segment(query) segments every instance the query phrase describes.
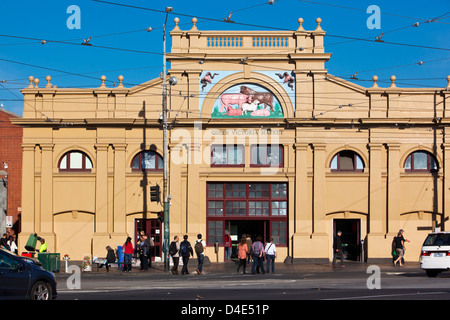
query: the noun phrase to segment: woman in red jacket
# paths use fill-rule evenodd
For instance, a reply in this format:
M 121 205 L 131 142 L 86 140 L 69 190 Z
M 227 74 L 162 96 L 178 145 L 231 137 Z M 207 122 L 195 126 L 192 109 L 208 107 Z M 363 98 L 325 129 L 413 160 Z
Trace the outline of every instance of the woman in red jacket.
M 131 237 L 127 237 L 126 241 L 123 246 L 124 258 L 123 271 L 126 272 L 130 272 L 131 270 L 131 262 L 133 251 L 133 246 L 131 242 Z

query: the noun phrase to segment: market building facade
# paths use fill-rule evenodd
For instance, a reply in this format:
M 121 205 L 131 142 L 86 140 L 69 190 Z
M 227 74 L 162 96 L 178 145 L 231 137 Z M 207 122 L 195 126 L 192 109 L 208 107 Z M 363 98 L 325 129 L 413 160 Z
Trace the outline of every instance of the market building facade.
M 446 229 L 450 212 L 450 164 L 448 83 L 441 88 L 398 88 L 393 75 L 390 87 L 380 87 L 374 75 L 372 86 L 367 88 L 328 74 L 325 64 L 332 57 L 324 48 L 325 33 L 318 18 L 315 30 L 305 31 L 302 18 L 296 31 L 199 31 L 194 17 L 192 28 L 186 31 L 180 29 L 175 18 L 176 27 L 171 31 L 172 47 L 167 57 L 170 62 L 169 76 L 177 79 L 175 86 L 168 83 L 169 139 L 170 238 L 187 234 L 193 239 L 201 232 L 210 250 L 206 251 L 211 261 L 224 261 L 224 238 L 227 233 L 235 245 L 244 234 L 261 235 L 267 242 L 271 236 L 277 245 L 279 262 L 331 261 L 333 237 L 338 230 L 342 231 L 349 260 L 384 261 L 391 258 L 391 241 L 401 227 L 408 237 L 408 259 L 417 259 L 424 236 L 437 226 L 442 230 Z M 161 78 L 128 88 L 123 76 L 119 76 L 119 86 L 107 87 L 105 76 L 97 89 L 59 89 L 47 78 L 47 84 L 39 87 L 39 80 L 30 77 L 30 86 L 22 90 L 25 100 L 23 118 L 14 122 L 23 127 L 22 231 L 18 245 L 22 248 L 30 233 L 37 233 L 46 239 L 50 251 L 68 255 L 77 261 L 87 254 L 105 256 L 105 246 L 121 246 L 128 235 L 135 239 L 141 229 L 155 238 L 155 256 L 162 257 L 163 226 L 158 217 L 163 205 L 151 201 L 149 187 L 163 184 L 163 132 L 161 124 Z M 216 255 L 213 247 L 217 242 L 219 249 Z

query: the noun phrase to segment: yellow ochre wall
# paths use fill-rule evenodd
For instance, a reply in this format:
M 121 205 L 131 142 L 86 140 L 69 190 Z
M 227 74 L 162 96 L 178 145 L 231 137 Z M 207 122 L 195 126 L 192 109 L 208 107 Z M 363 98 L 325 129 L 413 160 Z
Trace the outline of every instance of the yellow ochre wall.
M 316 30 L 306 31 L 300 18 L 298 29 L 292 32 L 246 31 L 198 31 L 194 17 L 192 30 L 183 31 L 177 26 L 171 31 L 172 49 L 168 56 L 171 66 L 168 75 L 177 77 L 178 83 L 169 89 L 169 123 L 173 124 L 169 134 L 170 236 L 188 234 L 193 241 L 200 232 L 206 237 L 206 188 L 208 182 L 285 182 L 288 186 L 288 229 L 287 246 L 278 248 L 278 261 L 329 261 L 332 257 L 333 219 L 361 219 L 360 237 L 365 240 L 365 254 L 368 261 L 390 259 L 392 238 L 402 227 L 408 240 L 406 260 L 417 261 L 424 237 L 438 223 L 441 230 L 447 230 L 450 211 L 450 183 L 449 104 L 449 84 L 441 88 L 398 88 L 393 75 L 390 87 L 380 87 L 374 75 L 372 87 L 366 88 L 328 74 L 324 64 L 332 57 L 324 51 L 323 40 L 326 35 L 318 18 Z M 22 233 L 18 236 L 20 251 L 31 233 L 37 233 L 47 240 L 49 251 L 68 255 L 75 260 L 81 260 L 84 255 L 106 256 L 105 247 L 122 245 L 128 235 L 134 238 L 134 221 L 144 217 L 155 218 L 162 205 L 150 201 L 148 186 L 162 183 L 163 172 L 132 172 L 131 167 L 132 158 L 142 150 L 153 150 L 163 155 L 163 132 L 159 120 L 161 112 L 161 80 L 157 79 L 129 88 L 125 86 L 124 77 L 120 76 L 118 87 L 107 87 L 103 76 L 99 88 L 79 89 L 59 89 L 48 76 L 44 86 L 30 76 L 30 85 L 22 90 L 25 99 L 23 117 L 13 121 L 23 127 Z M 227 88 L 239 83 L 255 83 L 270 89 L 281 103 L 285 119 L 211 119 L 214 102 Z M 210 166 L 210 145 L 218 141 L 245 145 L 245 166 L 236 168 Z M 284 166 L 275 170 L 250 166 L 250 145 L 263 142 L 282 144 L 284 148 Z M 404 163 L 409 153 L 423 149 L 434 155 L 440 168 L 437 172 L 405 172 Z M 64 153 L 72 150 L 83 151 L 91 160 L 94 168 L 89 172 L 60 172 L 57 165 Z M 353 150 L 364 162 L 363 172 L 333 172 L 329 165 L 334 155 L 342 150 Z M 200 75 L 209 70 L 230 72 L 228 77 L 211 85 L 200 106 Z M 269 77 L 265 71 L 291 70 L 295 76 L 294 91 Z M 259 38 L 287 38 L 287 46 L 266 45 L 255 48 L 252 40 Z M 243 45 L 236 47 L 225 42 L 219 47 L 211 45 L 208 40 L 234 38 L 241 39 Z M 217 260 L 212 248 L 206 251 L 212 262 Z M 142 193 L 145 177 L 147 181 L 147 194 Z M 223 261 L 223 247 L 217 256 Z M 295 99 L 288 98 L 294 92 Z

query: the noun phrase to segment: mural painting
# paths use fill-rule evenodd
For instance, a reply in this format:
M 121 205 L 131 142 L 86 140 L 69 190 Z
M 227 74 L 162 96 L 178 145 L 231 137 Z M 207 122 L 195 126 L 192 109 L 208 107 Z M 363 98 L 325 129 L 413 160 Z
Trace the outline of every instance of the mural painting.
M 215 73 L 207 72 L 206 74 L 201 80 L 202 88 L 201 86 L 202 92 L 207 85 L 212 83 L 212 78 L 213 80 L 215 76 L 219 75 L 219 73 Z
M 214 105 L 211 117 L 214 118 L 283 118 L 283 112 L 280 103 L 274 94 L 265 88 L 256 84 L 244 83 L 229 88 L 219 96 Z
M 279 77 L 279 79 L 283 80 L 283 84 L 284 84 L 288 83 L 286 84 L 292 89 L 290 90 L 294 90 L 293 85 L 295 79 L 292 71 L 290 75 L 288 72 L 284 72 L 283 74 L 277 73 L 274 74 Z

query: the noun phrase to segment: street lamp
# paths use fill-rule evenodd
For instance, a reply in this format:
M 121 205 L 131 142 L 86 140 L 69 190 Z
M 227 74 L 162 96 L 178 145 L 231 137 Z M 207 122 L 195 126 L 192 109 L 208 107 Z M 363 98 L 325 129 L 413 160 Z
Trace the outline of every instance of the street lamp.
M 167 108 L 167 93 L 166 72 L 167 74 L 166 65 L 166 26 L 168 15 L 174 9 L 171 7 L 166 7 L 166 12 L 165 21 L 163 27 L 163 81 L 162 85 L 163 91 L 162 96 L 163 130 L 163 199 L 164 221 L 164 267 L 165 271 L 169 271 L 169 265 L 168 252 L 170 232 L 169 217 L 169 205 L 168 182 L 168 137 Z

